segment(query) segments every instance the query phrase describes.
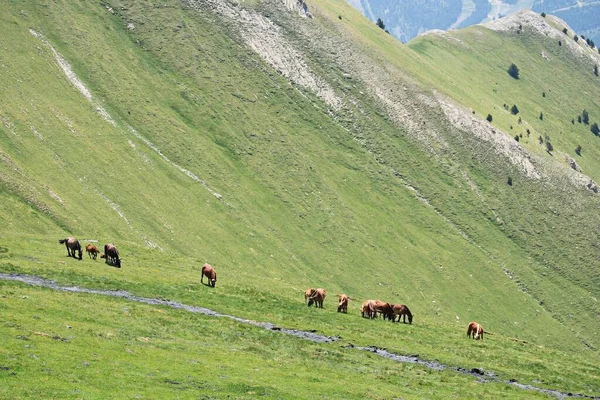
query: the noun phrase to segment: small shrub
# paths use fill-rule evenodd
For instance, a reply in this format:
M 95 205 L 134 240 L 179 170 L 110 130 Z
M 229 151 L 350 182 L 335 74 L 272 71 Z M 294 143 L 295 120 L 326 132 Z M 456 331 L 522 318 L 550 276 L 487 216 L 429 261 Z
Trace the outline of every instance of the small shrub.
M 543 120 L 543 114 L 541 111 L 540 114 L 539 119 L 542 120 Z
M 540 135 L 538 139 L 539 144 L 543 144 L 544 142 L 544 140 L 542 136 Z
M 376 24 L 377 26 L 383 30 L 385 30 L 385 25 L 382 19 L 380 18 L 378 18 Z
M 589 123 L 589 116 L 588 112 L 584 109 L 582 113 L 582 120 L 585 125 L 588 125 Z
M 493 119 L 491 114 L 488 114 L 486 118 L 486 119 L 488 122 L 492 122 Z
M 546 148 L 547 152 L 549 153 L 553 151 L 553 146 L 550 141 L 550 137 L 547 135 L 545 135 L 544 141 Z
M 581 145 L 577 145 L 576 150 L 575 148 L 575 153 L 580 156 L 581 156 L 581 149 L 582 149 Z
M 546 13 L 544 12 L 542 12 L 541 15 L 544 19 L 546 17 Z
M 581 115 L 578 115 L 577 120 L 578 118 L 578 123 L 582 123 L 582 119 Z
M 341 20 L 342 20 L 342 16 L 340 15 L 338 15 L 338 19 Z
M 530 132 L 529 127 L 528 129 L 527 127 L 526 131 L 528 138 L 530 134 Z
M 598 75 L 598 65 L 594 65 L 594 73 L 597 77 Z
M 517 64 L 512 63 L 509 67 L 507 71 L 509 75 L 515 79 L 519 79 L 519 68 L 515 65 Z
M 565 28 L 562 29 L 564 30 L 562 30 L 564 34 L 568 34 L 568 30 L 565 26 Z
M 518 142 L 520 141 L 520 138 L 518 134 L 514 136 L 514 140 Z
M 578 42 L 579 37 L 576 35 L 575 34 L 573 38 L 575 42 Z
M 509 175 L 509 177 L 507 177 L 507 184 L 510 186 L 512 186 L 512 179 Z
M 600 130 L 597 123 L 593 123 L 590 128 L 590 130 L 595 136 L 599 136 L 600 134 Z
M 517 106 L 515 105 L 513 105 L 510 110 L 513 115 L 517 115 L 519 112 L 519 110 Z
M 574 124 L 575 123 L 574 119 L 571 119 L 571 123 Z
M 562 43 L 559 39 L 558 44 L 560 48 L 562 45 Z
M 546 95 L 545 90 L 542 94 L 542 95 L 545 99 Z

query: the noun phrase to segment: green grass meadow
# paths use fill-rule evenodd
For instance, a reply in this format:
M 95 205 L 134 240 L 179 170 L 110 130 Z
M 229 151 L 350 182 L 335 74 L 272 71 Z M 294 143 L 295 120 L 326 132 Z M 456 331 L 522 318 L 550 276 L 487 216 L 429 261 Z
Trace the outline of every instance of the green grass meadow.
M 566 392 L 600 396 L 599 315 L 598 195 L 566 182 L 562 154 L 571 154 L 590 178 L 599 179 L 597 139 L 583 125 L 569 122 L 585 107 L 593 122 L 600 113 L 597 79 L 559 49 L 543 47 L 551 57 L 550 65 L 530 48 L 551 45 L 533 33 L 498 34 L 479 26 L 455 32 L 464 45 L 427 35 L 403 46 L 341 1 L 318 1 L 309 5 L 315 18 L 305 21 L 271 1 L 243 1 L 236 6 L 280 21 L 279 29 L 335 91 L 353 100 L 340 110 L 330 110 L 313 92 L 289 82 L 247 46 L 235 25 L 201 1 L 196 7 L 169 0 L 158 3 L 121 0 L 108 2 L 58 1 L 37 4 L 6 2 L 0 26 L 0 273 L 36 275 L 67 286 L 126 291 L 140 297 L 167 299 L 257 321 L 339 337 L 339 341 L 320 344 L 222 318 L 92 294 L 63 292 L 0 279 L 0 398 L 440 398 L 548 398 L 544 394 L 497 382 L 482 382 L 473 376 L 395 362 L 348 346 L 375 346 L 455 367 L 493 372 L 498 378 Z M 453 127 L 439 109 L 427 103 L 419 113 L 447 146 L 428 148 L 391 119 L 359 79 L 344 82 L 342 62 L 318 46 L 306 46 L 323 32 L 351 42 L 354 49 L 376 65 L 398 69 L 397 85 L 408 84 L 415 103 L 438 90 L 483 117 L 492 112 L 494 126 L 512 135 L 528 125 L 533 133 L 521 143 L 550 172 L 541 180 L 530 179 L 496 152 L 475 152 L 483 146 L 476 138 Z M 124 268 L 116 269 L 99 260 L 69 258 L 58 240 L 75 235 L 84 244 L 116 243 Z M 359 301 L 373 298 L 409 305 L 415 317 L 412 325 L 362 319 Z M 89 102 L 65 76 L 52 49 L 63 57 L 93 96 Z M 326 287 L 325 309 L 307 308 L 302 299 L 307 287 Z M 493 334 L 480 341 L 466 339 L 467 324 L 475 319 Z M 218 274 L 216 289 L 199 283 L 203 263 L 212 263 Z M 336 313 L 336 295 L 343 292 L 353 298 L 347 315 Z M 550 156 L 537 143 L 537 135 L 549 135 L 557 151 Z M 517 83 L 506 72 L 507 53 L 522 71 Z M 524 122 L 520 126 L 502 103 L 518 104 Z M 295 30 L 299 22 L 315 28 L 312 37 L 309 29 Z M 111 116 L 111 123 L 98 111 L 101 106 Z M 573 153 L 578 143 L 583 149 L 581 158 Z

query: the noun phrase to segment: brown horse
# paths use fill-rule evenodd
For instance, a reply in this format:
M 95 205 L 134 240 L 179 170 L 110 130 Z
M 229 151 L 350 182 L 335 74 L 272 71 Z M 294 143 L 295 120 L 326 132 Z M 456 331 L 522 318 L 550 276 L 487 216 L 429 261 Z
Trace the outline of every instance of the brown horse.
M 71 257 L 76 258 L 75 253 L 75 251 L 78 251 L 78 259 L 82 261 L 82 253 L 81 246 L 79 242 L 76 238 L 72 237 L 67 237 L 67 238 L 59 240 L 60 245 L 61 244 L 65 244 L 66 248 L 68 252 L 68 256 Z
M 375 304 L 375 300 L 368 300 L 362 303 L 361 312 L 362 317 L 371 319 L 376 317 Z
M 393 320 L 394 316 L 394 312 L 391 305 L 389 303 L 378 300 L 375 300 L 375 308 L 374 306 L 375 313 L 380 313 L 383 317 L 383 319 L 388 319 Z
M 468 325 L 467 336 L 467 337 L 471 337 L 471 335 L 474 340 L 479 340 L 479 339 L 483 340 L 483 334 L 486 333 L 481 325 L 474 321 Z
M 307 303 L 310 297 L 315 291 L 315 289 L 313 288 L 308 288 L 310 289 L 306 289 L 304 292 L 305 303 Z
M 396 315 L 398 318 L 398 323 L 402 317 L 403 319 L 403 323 L 406 323 L 406 318 L 408 315 L 409 324 L 412 324 L 413 316 L 412 314 L 406 305 L 397 304 L 393 304 L 392 307 L 394 314 L 393 321 L 395 322 Z
M 116 266 L 117 268 L 121 268 L 121 262 L 119 256 L 118 250 L 116 248 L 113 244 L 105 244 L 104 249 L 104 253 L 99 257 L 106 259 L 106 263 Z
M 344 294 L 340 294 L 339 296 L 338 294 L 338 313 L 340 312 L 347 313 L 347 309 L 349 300 L 349 297 L 348 296 Z
M 86 247 L 86 251 L 90 258 L 93 258 L 95 261 L 97 257 L 97 256 L 99 253 L 99 252 L 96 246 L 89 244 L 87 244 Z
M 208 279 L 208 285 L 212 287 L 215 287 L 216 282 L 217 278 L 216 273 L 213 267 L 209 264 L 205 263 L 202 268 L 201 283 L 203 283 L 203 279 L 205 275 Z
M 313 294 L 310 296 L 307 305 L 310 307 L 315 302 L 315 306 L 319 308 L 323 308 L 323 303 L 326 296 L 326 292 L 325 289 L 320 288 L 315 290 Z

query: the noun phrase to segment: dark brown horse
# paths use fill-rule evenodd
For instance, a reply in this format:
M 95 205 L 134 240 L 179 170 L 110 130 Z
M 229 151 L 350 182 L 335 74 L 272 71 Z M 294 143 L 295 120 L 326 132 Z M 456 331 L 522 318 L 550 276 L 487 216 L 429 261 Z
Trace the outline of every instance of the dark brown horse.
M 95 261 L 99 252 L 97 248 L 97 247 L 91 244 L 87 244 L 86 247 L 86 251 L 90 258 L 93 258 Z
M 408 315 L 409 324 L 412 324 L 413 316 L 412 314 L 406 305 L 397 304 L 393 304 L 392 307 L 394 314 L 393 321 L 395 322 L 396 315 L 398 318 L 398 323 L 400 320 L 400 318 L 403 318 L 403 323 L 406 323 L 406 318 Z
M 82 251 L 81 246 L 79 242 L 76 238 L 72 237 L 67 237 L 67 238 L 59 240 L 60 245 L 61 244 L 65 244 L 66 247 L 68 252 L 68 256 L 71 257 L 76 258 L 75 253 L 75 251 L 78 251 L 78 259 L 82 261 Z
M 310 296 L 307 305 L 310 307 L 314 302 L 317 308 L 323 308 L 323 303 L 326 296 L 326 292 L 325 289 L 320 288 L 315 290 L 313 294 Z
M 119 253 L 116 247 L 112 244 L 105 244 L 104 249 L 104 253 L 99 257 L 106 259 L 106 263 L 116 266 L 117 268 L 121 268 L 121 262 L 119 257 Z
M 340 294 L 338 297 L 338 313 L 340 312 L 347 313 L 347 309 L 349 300 L 349 297 L 348 296 L 344 294 Z
M 468 325 L 467 336 L 470 337 L 472 336 L 473 339 L 478 340 L 480 339 L 483 340 L 483 334 L 486 333 L 481 325 L 474 321 Z
M 215 287 L 216 282 L 217 278 L 216 273 L 213 267 L 209 264 L 205 263 L 202 268 L 201 284 L 202 282 L 203 284 L 203 279 L 205 275 L 208 279 L 208 285 L 214 287 Z

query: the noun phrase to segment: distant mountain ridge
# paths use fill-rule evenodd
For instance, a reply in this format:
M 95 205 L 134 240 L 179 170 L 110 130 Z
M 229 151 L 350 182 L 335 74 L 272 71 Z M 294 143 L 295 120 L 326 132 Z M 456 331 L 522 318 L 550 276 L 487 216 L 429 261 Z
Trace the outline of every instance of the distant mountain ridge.
M 451 0 L 443 2 L 420 0 L 408 2 L 401 2 L 386 0 L 347 0 L 347 2 L 360 11 L 368 18 L 375 22 L 379 17 L 384 21 L 387 30 L 393 35 L 405 43 L 428 30 L 437 29 L 447 30 L 463 28 L 472 25 L 491 21 L 527 9 L 537 12 L 555 15 L 564 20 L 574 29 L 576 33 L 592 40 L 596 43 L 600 41 L 600 3 L 596 1 L 549 0 L 507 0 L 503 1 L 469 0 Z

